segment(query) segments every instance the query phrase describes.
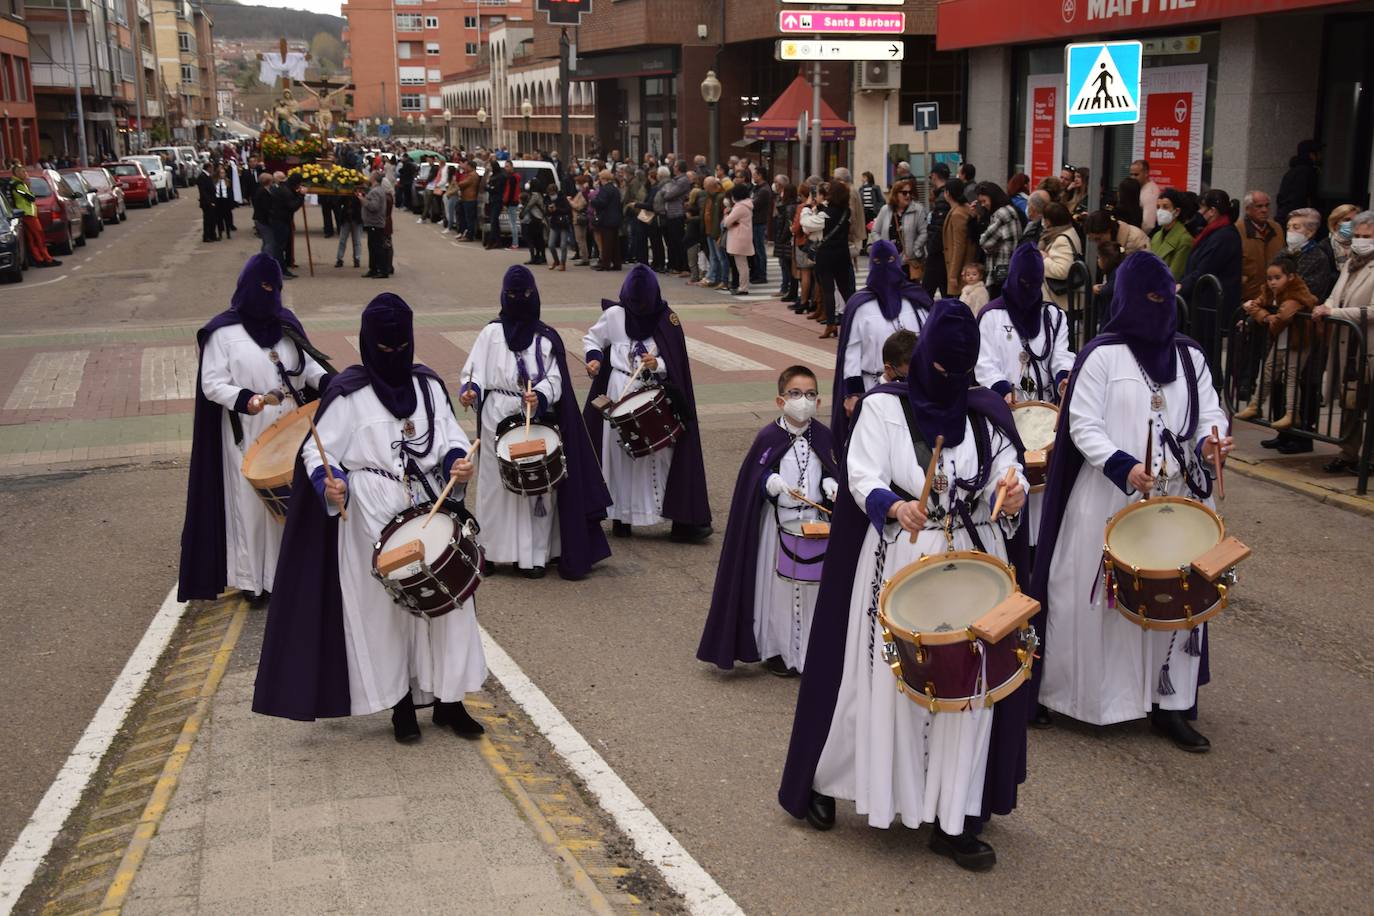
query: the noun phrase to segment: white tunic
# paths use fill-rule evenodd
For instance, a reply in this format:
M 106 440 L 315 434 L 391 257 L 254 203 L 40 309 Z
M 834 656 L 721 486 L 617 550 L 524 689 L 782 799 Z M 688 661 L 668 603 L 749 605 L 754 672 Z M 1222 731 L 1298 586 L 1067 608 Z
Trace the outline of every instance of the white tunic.
M 1057 404 L 1059 399 L 1055 378 L 1059 372 L 1071 372 L 1075 360 L 1069 346 L 1067 317 L 1058 307 L 1048 303 L 1044 306 L 1051 311 L 1051 323 L 1055 332 L 1052 346 L 1048 343 L 1042 320 L 1038 325 L 1035 339 L 1023 342 L 1006 310 L 985 311 L 979 320 L 980 342 L 979 358 L 975 370 L 976 381 L 990 390 L 998 381 L 1012 385 L 1017 400 L 1039 400 Z M 1042 509 L 1043 491 L 1029 495 L 1026 520 L 1030 547 L 1037 544 Z M 1022 383 L 1028 377 L 1033 386 L 1029 391 L 1023 388 Z M 1027 363 L 1020 361 L 1028 348 Z
M 460 376 L 464 386 L 470 382 L 479 387 L 483 398 L 480 425 L 483 459 L 478 464 L 477 514 L 482 526 L 481 540 L 488 560 L 497 563 L 513 563 L 524 569 L 547 565 L 550 557 L 559 556 L 556 492 L 532 498 L 510 492 L 501 481 L 496 453 L 498 424 L 511 415 L 525 416 L 521 393 L 525 390 L 517 369 L 517 355 L 507 347 L 501 323 L 490 323 L 479 333 Z M 535 392 L 543 395 L 546 404 L 553 405 L 562 396 L 563 379 L 552 353 L 552 343 L 538 334 L 529 348 L 521 353 Z M 536 346 L 541 352 L 545 375 L 539 379 Z M 545 514 L 536 515 L 539 506 Z
M 872 301 L 859 308 L 853 318 L 844 353 L 842 378 L 862 377 L 865 392 L 883 383 L 884 363 L 882 353 L 884 344 L 891 335 L 900 329 L 919 333 L 927 316 L 925 309 L 917 311 L 909 299 L 903 298 L 898 316 L 890 321 L 885 318 L 877 301 Z
M 1077 374 L 1070 412 L 1070 435 L 1085 458 L 1065 510 L 1049 574 L 1049 612 L 1040 701 L 1050 708 L 1084 722 L 1101 725 L 1142 718 L 1155 703 L 1166 709 L 1189 709 L 1195 701 L 1200 659 L 1183 652 L 1188 632 L 1146 631 L 1106 606 L 1101 567 L 1104 528 L 1110 517 L 1141 495 L 1123 493 L 1102 471 L 1108 459 L 1119 450 L 1141 459 L 1150 419 L 1156 424 L 1151 463 L 1157 475 L 1165 459 L 1162 430 L 1182 431 L 1189 405 L 1188 384 L 1182 367 L 1163 389 L 1164 410 L 1151 410 L 1151 390 L 1127 345 L 1099 346 L 1085 359 Z M 1227 420 L 1215 393 L 1204 357 L 1190 348 L 1189 353 L 1197 370 L 1200 418 L 1192 441 L 1185 444 L 1189 458 L 1214 425 L 1224 429 Z M 1164 495 L 1191 496 L 1173 453 L 1169 453 Z M 1161 668 L 1167 663 L 1174 694 L 1166 696 L 1158 692 Z
M 371 467 L 402 476 L 398 442 L 404 425 L 383 406 L 370 386 L 334 400 L 317 426 L 332 467 L 348 469 L 347 520 L 339 522 L 337 549 L 346 643 L 352 715 L 368 714 L 392 707 L 409 691 L 417 704 L 461 701 L 465 693 L 480 689 L 487 673 L 472 598 L 448 614 L 431 620 L 418 618 L 396 604 L 372 574 L 372 553 L 384 527 L 399 513 L 412 506 L 412 496 L 422 504 L 428 497 L 418 482 L 411 482 L 411 493 L 398 481 L 363 469 Z M 430 486 L 437 493 L 442 487 L 442 460 L 452 448 L 468 449 L 471 441 L 459 426 L 438 382 L 427 381 L 435 404 L 435 437 L 428 454 L 416 461 L 421 471 L 431 475 Z M 422 439 L 429 431 L 417 379 L 417 408 L 409 419 L 414 425 L 414 438 Z M 322 464 L 313 439 L 306 439 L 301 456 L 311 474 Z M 326 503 L 331 516 L 339 512 L 332 503 Z
M 786 492 L 776 498 L 776 512 L 772 498 L 765 498 L 760 514 L 760 530 L 754 594 L 754 634 L 757 648 L 764 660 L 780 655 L 789 667 L 801 672 L 804 663 L 819 583 L 804 583 L 781 577 L 778 573 L 779 522 L 822 519 L 821 513 Z M 800 434 L 783 455 L 777 471 L 790 487 L 802 492 L 813 502 L 821 502 L 824 467 L 805 436 Z M 791 434 L 797 433 L 780 419 L 779 424 Z
M 609 423 L 604 423 L 602 437 L 602 469 L 613 503 L 608 512 L 610 519 L 636 526 L 652 525 L 662 522 L 662 507 L 674 448 L 669 446 L 643 458 L 632 458 L 621 448 L 618 435 Z M 625 329 L 625 313 L 623 307 L 617 305 L 605 308 L 600 318 L 583 339 L 584 352 L 600 351 L 611 364 L 607 395 L 613 403 L 643 385 L 639 381 L 631 382 L 630 374 L 636 362 L 634 351 L 638 345 L 658 360 L 653 375 L 662 380 L 667 374 L 667 366 L 653 339 L 632 341 Z
M 286 387 L 269 354 L 275 351 L 283 366 L 292 371 L 301 365 L 302 353 L 286 336 L 273 347 L 265 348 L 256 343 L 240 323 L 219 328 L 208 337 L 201 358 L 201 389 L 206 398 L 224 408 L 221 419 L 222 443 L 221 455 L 224 484 L 227 585 L 252 593 L 272 590 L 283 527 L 270 513 L 242 473 L 243 454 L 273 422 L 297 407 L 290 397 L 279 405 L 265 405 L 258 415 L 238 414 L 244 438 L 241 444 L 235 442 L 230 416 L 243 389 L 259 394 Z M 297 391 L 306 386 L 317 388 L 326 370 L 306 354 L 302 373 L 290 379 Z
M 871 826 L 886 828 L 897 818 L 911 829 L 937 819 L 946 833 L 961 834 L 965 816 L 979 816 L 994 709 L 932 713 L 898 693 L 893 672 L 882 658 L 882 639 L 873 598 L 874 586 L 923 556 L 947 550 L 944 532 L 933 519 L 912 545 L 909 534 L 889 519 L 882 536 L 870 525 L 867 529 L 853 583 L 842 680 L 827 740 L 814 777 L 814 790 L 835 797 L 852 799 Z M 926 476 L 914 453 L 899 396 L 884 394 L 868 397 L 853 431 L 848 451 L 849 487 L 854 499 L 864 507 L 870 493 L 896 484 L 909 493 L 920 494 Z M 991 428 L 992 470 L 972 518 L 986 551 L 1005 561 L 1004 534 L 1014 532 L 1020 517 L 994 525 L 988 521 L 998 482 L 1016 462 L 1014 450 L 1001 433 Z M 943 449 L 941 467 L 949 480 L 974 478 L 979 465 L 972 425 L 968 420 L 961 444 Z M 930 510 L 949 509 L 953 485 L 944 494 L 931 493 Z M 954 550 L 974 549 L 969 534 L 960 527 L 954 533 Z M 879 541 L 886 544 L 885 558 L 879 568 Z M 1027 487 L 1018 465 L 1018 484 Z M 984 609 L 970 609 L 971 619 Z

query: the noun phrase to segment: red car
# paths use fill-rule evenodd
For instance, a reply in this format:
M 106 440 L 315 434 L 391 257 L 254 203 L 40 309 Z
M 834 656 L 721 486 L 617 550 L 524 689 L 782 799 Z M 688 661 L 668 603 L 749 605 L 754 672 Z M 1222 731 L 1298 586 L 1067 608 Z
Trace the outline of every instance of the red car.
M 138 203 L 147 208 L 157 205 L 158 201 L 156 189 L 150 177 L 138 162 L 131 161 L 105 162 L 102 167 L 112 173 L 116 182 L 123 191 L 126 204 Z
M 86 242 L 81 204 L 57 171 L 36 166 L 26 166 L 28 185 L 36 200 L 37 214 L 44 228 L 46 245 L 55 252 L 64 255 L 72 254 L 74 246 L 84 246 Z
M 124 192 L 107 169 L 101 166 L 90 166 L 79 170 L 89 187 L 96 192 L 100 200 L 102 220 L 107 223 L 117 223 L 127 220 Z

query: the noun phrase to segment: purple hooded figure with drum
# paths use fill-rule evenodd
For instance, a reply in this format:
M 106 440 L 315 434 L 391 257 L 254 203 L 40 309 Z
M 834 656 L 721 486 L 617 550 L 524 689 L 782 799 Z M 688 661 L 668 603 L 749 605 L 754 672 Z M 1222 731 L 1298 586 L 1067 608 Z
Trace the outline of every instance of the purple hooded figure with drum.
M 180 601 L 217 598 L 227 586 L 239 588 L 256 604 L 264 600 L 273 587 L 281 542 L 286 494 L 296 443 L 289 442 L 293 430 L 303 435 L 301 408 L 321 389 L 330 370 L 325 357 L 311 346 L 297 317 L 281 303 L 282 275 L 276 259 L 260 254 L 250 257 L 240 273 L 230 308 L 219 314 L 196 333 L 199 355 L 186 514 L 182 537 L 178 595 Z M 262 457 L 257 466 L 245 466 L 245 457 Z M 256 447 L 271 441 L 278 447 Z
M 911 829 L 932 823 L 931 849 L 974 871 L 993 867 L 996 853 L 977 833 L 992 814 L 1009 814 L 1025 776 L 1027 676 L 1036 639 L 1026 624 L 1036 604 L 1017 590 L 1014 571 L 1025 557 L 1020 514 L 1027 488 L 1020 466 L 1021 447 L 1006 403 L 992 391 L 971 385 L 980 342 L 976 320 L 962 301 L 937 301 L 921 333 L 905 383 L 886 383 L 868 391 L 856 406 L 853 422 L 779 798 L 786 811 L 823 831 L 835 826 L 837 798 L 850 799 L 870 826 L 886 829 L 896 821 Z
M 463 708 L 464 694 L 480 689 L 487 673 L 471 594 L 480 580 L 481 554 L 475 540 L 476 526 L 460 500 L 447 501 L 448 483 L 465 484 L 474 474 L 469 438 L 458 424 L 442 381 L 431 369 L 414 362 L 413 318 L 410 308 L 396 295 L 383 292 L 363 311 L 360 334 L 361 361 L 332 380 L 315 416 L 315 430 L 300 449 L 282 547 L 281 574 L 270 605 L 253 704 L 255 712 L 300 720 L 372 713 L 391 708 L 395 739 L 405 744 L 420 738 L 415 706 L 433 703 L 435 725 L 447 725 L 462 737 L 478 737 L 484 730 Z M 402 553 L 413 546 L 414 560 L 394 567 L 384 562 L 393 545 Z

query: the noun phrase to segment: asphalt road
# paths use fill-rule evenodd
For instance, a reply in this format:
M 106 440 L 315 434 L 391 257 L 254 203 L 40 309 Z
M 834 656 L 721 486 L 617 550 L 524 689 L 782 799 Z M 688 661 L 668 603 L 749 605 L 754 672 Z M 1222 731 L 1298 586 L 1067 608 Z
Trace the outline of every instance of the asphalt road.
M 494 577 L 479 595 L 479 619 L 705 868 L 749 912 L 867 912 L 1032 909 L 1330 912 L 1362 908 L 1374 843 L 1365 749 L 1374 745 L 1374 723 L 1362 702 L 1374 673 L 1366 642 L 1374 633 L 1363 583 L 1370 521 L 1231 474 L 1225 514 L 1233 532 L 1253 548 L 1231 606 L 1212 627 L 1213 684 L 1202 691 L 1200 727 L 1214 744 L 1202 757 L 1180 753 L 1136 723 L 1101 730 L 1072 724 L 1031 735 L 1030 772 L 1017 812 L 988 828 L 1001 862 L 989 875 L 969 875 L 925 851 L 925 832 L 869 829 L 842 801 L 837 829 L 822 835 L 785 815 L 774 801 L 798 686 L 747 666 L 724 676 L 693 658 L 714 577 L 720 536 L 703 546 L 674 545 L 655 531 L 612 543 L 617 555 L 583 583 Z M 0 480 L 0 548 L 18 560 L 0 593 L 1 732 L 9 739 L 1 763 L 0 839 L 8 846 L 77 738 L 175 578 L 185 469 L 173 464 Z M 202 247 L 195 207 L 185 197 L 172 207 L 137 213 L 85 249 L 93 261 L 69 260 L 61 282 L 1 289 L 10 335 L 52 337 L 76 328 L 120 328 L 166 341 L 169 324 L 189 329 L 227 303 L 237 266 L 253 246 L 249 237 Z M 493 314 L 501 274 L 518 255 L 454 247 L 428 227 L 399 222 L 396 290 L 421 309 Z M 723 526 L 738 462 L 771 407 L 758 393 L 767 372 L 718 375 L 714 381 L 760 401 L 757 417 L 734 411 L 705 421 L 707 468 L 718 526 Z M 328 266 L 288 286 L 289 300 L 304 319 L 349 316 L 382 286 Z M 539 273 L 546 306 L 586 307 L 612 292 L 619 279 L 584 272 Z M 671 303 L 726 304 L 718 294 L 666 287 Z M 763 308 L 736 313 L 745 326 L 771 328 L 774 318 Z M 769 372 L 792 360 L 774 352 Z

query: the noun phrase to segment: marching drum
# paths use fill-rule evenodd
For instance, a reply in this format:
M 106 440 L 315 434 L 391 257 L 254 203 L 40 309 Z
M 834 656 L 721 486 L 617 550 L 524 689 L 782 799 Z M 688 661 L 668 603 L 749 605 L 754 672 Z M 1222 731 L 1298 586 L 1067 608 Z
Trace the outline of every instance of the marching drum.
M 421 505 L 398 514 L 386 525 L 374 546 L 373 573 L 395 602 L 416 616 L 434 618 L 449 613 L 470 597 L 480 585 L 484 554 L 476 539 L 478 529 L 474 520 L 463 521 L 458 513 L 445 509 L 435 514 L 428 525 L 423 525 L 432 505 Z
M 1165 496 L 1134 502 L 1115 514 L 1105 529 L 1104 562 L 1108 604 L 1143 628 L 1153 630 L 1190 629 L 1218 614 L 1228 603 L 1228 586 L 1234 584 L 1234 567 L 1252 553 L 1249 548 L 1233 536 L 1228 538 L 1223 520 L 1210 508 L 1189 498 Z
M 594 403 L 603 413 L 619 435 L 621 447 L 632 457 L 644 457 L 674 444 L 685 432 L 685 426 L 665 390 L 656 386 L 634 391 L 613 404 L 607 400 Z
M 1029 620 L 1039 611 L 1040 603 L 1019 591 L 1012 568 L 994 556 L 973 550 L 926 556 L 902 569 L 886 583 L 879 597 L 879 617 L 884 641 L 883 656 L 895 674 L 899 691 L 931 712 L 964 711 L 979 706 L 989 707 L 1013 693 L 1029 676 L 1039 639 Z
M 804 583 L 816 583 L 820 580 L 830 533 L 830 523 L 821 521 L 797 519 L 779 521 L 776 566 L 777 575 L 781 578 Z
M 317 400 L 285 414 L 265 429 L 258 438 L 245 452 L 241 468 L 243 474 L 262 500 L 271 515 L 279 522 L 285 522 L 288 509 L 295 462 L 301 446 L 310 433 L 310 422 L 319 406 Z
M 1055 405 L 1042 401 L 1018 401 L 1012 407 L 1012 416 L 1025 449 L 1024 460 L 1024 471 L 1032 492 L 1042 492 L 1046 487 L 1048 462 L 1053 449 L 1059 412 Z
M 513 415 L 501 421 L 497 428 L 496 449 L 500 478 L 508 491 L 525 496 L 536 496 L 550 492 L 567 476 L 567 466 L 558 431 L 553 426 L 533 420 L 526 435 L 524 415 Z

